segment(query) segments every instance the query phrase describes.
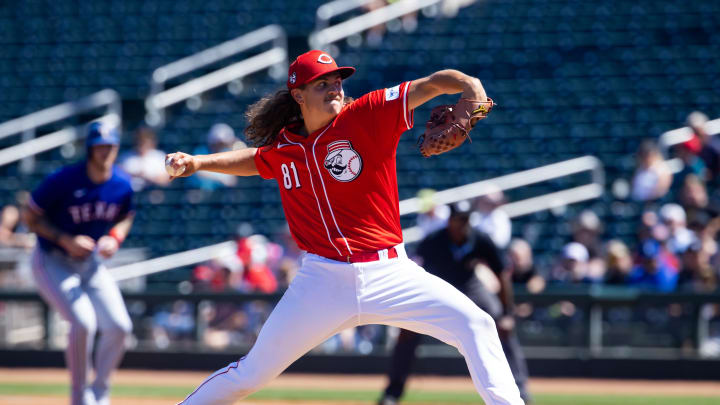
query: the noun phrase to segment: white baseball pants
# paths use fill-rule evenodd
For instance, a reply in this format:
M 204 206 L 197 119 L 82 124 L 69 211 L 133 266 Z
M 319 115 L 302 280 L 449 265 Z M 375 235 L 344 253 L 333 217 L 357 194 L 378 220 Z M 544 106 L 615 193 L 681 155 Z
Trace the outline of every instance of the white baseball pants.
M 398 245 L 399 258 L 387 259 L 387 250 L 379 251 L 381 260 L 365 263 L 343 263 L 312 254 L 305 254 L 300 270 L 264 325 L 255 344 L 245 357 L 215 372 L 180 404 L 185 405 L 212 405 L 231 404 L 260 389 L 308 351 L 343 329 L 365 324 L 382 324 L 394 326 L 429 335 L 457 348 L 466 359 L 474 385 L 487 405 L 524 405 L 503 352 L 493 319 L 459 291 L 443 280 L 430 274 L 407 258 L 403 245 Z
M 38 291 L 48 304 L 63 316 L 71 325 L 65 356 L 71 377 L 71 405 L 99 405 L 109 404 L 110 376 L 120 362 L 125 351 L 125 339 L 131 332 L 132 324 L 117 284 L 105 267 L 93 258 L 78 262 L 59 254 L 48 253 L 36 247 L 33 257 L 32 271 Z M 90 387 L 87 383 L 91 368 L 91 360 L 95 335 L 98 328 L 101 332 L 94 363 L 95 379 Z

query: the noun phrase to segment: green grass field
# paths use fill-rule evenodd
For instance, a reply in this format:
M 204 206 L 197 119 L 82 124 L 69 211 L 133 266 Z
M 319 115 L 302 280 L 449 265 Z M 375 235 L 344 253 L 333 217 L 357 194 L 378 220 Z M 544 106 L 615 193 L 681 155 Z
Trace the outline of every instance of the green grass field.
M 720 405 L 720 392 L 717 397 L 687 396 L 660 396 L 616 395 L 611 394 L 603 395 L 540 394 L 535 396 L 536 405 L 696 405 Z M 380 393 L 372 390 L 273 389 L 265 389 L 251 396 L 252 399 L 259 401 L 266 400 L 291 402 L 296 401 L 318 401 L 330 404 L 341 404 L 345 402 L 365 402 L 372 405 Z M 118 384 L 113 387 L 113 397 L 138 398 L 181 398 L 191 392 L 194 387 L 125 385 Z M 404 402 L 410 404 L 482 404 L 477 394 L 471 392 L 435 391 L 414 391 L 407 395 Z M 14 395 L 59 396 L 67 395 L 69 387 L 65 384 L 0 383 L 0 397 Z

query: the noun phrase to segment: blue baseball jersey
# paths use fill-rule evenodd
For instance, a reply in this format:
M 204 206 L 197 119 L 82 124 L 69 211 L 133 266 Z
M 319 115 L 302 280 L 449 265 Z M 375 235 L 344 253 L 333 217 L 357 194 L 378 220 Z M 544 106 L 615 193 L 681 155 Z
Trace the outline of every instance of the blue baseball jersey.
M 87 174 L 85 161 L 62 168 L 50 175 L 31 193 L 30 208 L 43 215 L 52 224 L 62 231 L 74 235 L 86 235 L 96 240 L 107 233 L 114 224 L 125 217 L 128 213 L 134 210 L 132 199 L 133 193 L 128 175 L 114 166 L 111 178 L 103 183 L 97 184 L 91 181 Z M 54 248 L 61 248 L 49 240 L 38 237 L 40 246 L 46 250 Z

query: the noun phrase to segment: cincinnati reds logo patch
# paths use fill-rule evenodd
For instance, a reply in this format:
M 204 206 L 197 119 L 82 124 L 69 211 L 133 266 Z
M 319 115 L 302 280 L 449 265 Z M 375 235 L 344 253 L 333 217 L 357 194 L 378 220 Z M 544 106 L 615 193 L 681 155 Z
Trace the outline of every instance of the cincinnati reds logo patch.
M 335 179 L 342 182 L 349 182 L 358 177 L 362 169 L 362 160 L 360 156 L 352 147 L 350 141 L 345 140 L 341 140 L 330 143 L 327 148 L 328 152 L 324 161 L 324 166 Z
M 320 54 L 317 60 L 320 63 L 325 64 L 329 64 L 333 63 L 333 61 L 331 57 L 329 55 L 325 54 Z

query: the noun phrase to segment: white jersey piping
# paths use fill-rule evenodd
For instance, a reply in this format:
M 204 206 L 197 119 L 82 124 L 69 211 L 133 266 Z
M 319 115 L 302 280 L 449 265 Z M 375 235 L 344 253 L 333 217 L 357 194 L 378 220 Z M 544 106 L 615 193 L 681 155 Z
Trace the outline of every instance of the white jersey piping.
M 313 143 L 312 151 L 315 163 L 321 182 L 330 213 L 335 225 L 337 230 L 345 242 L 346 246 L 350 255 L 353 253 L 346 238 L 345 238 L 336 221 L 333 210 L 328 197 L 322 174 L 320 171 L 315 152 L 315 147 L 320 137 L 330 128 L 330 124 L 327 128 L 320 133 Z
M 326 230 L 327 236 L 330 243 L 337 252 L 339 256 L 343 256 L 341 252 L 334 243 L 329 233 L 329 229 L 324 218 L 318 197 L 314 187 L 314 183 L 312 179 L 312 172 L 311 172 L 306 151 L 303 145 L 299 143 L 291 142 L 283 133 L 283 137 L 284 137 L 288 143 L 299 146 L 302 148 L 308 170 L 311 183 L 311 188 L 315 197 L 321 219 Z
M 405 121 L 406 127 L 408 130 L 411 129 L 411 125 L 409 123 L 408 116 L 410 113 L 407 108 L 408 91 L 409 89 L 410 81 L 406 83 L 405 88 L 403 96 L 403 117 Z

